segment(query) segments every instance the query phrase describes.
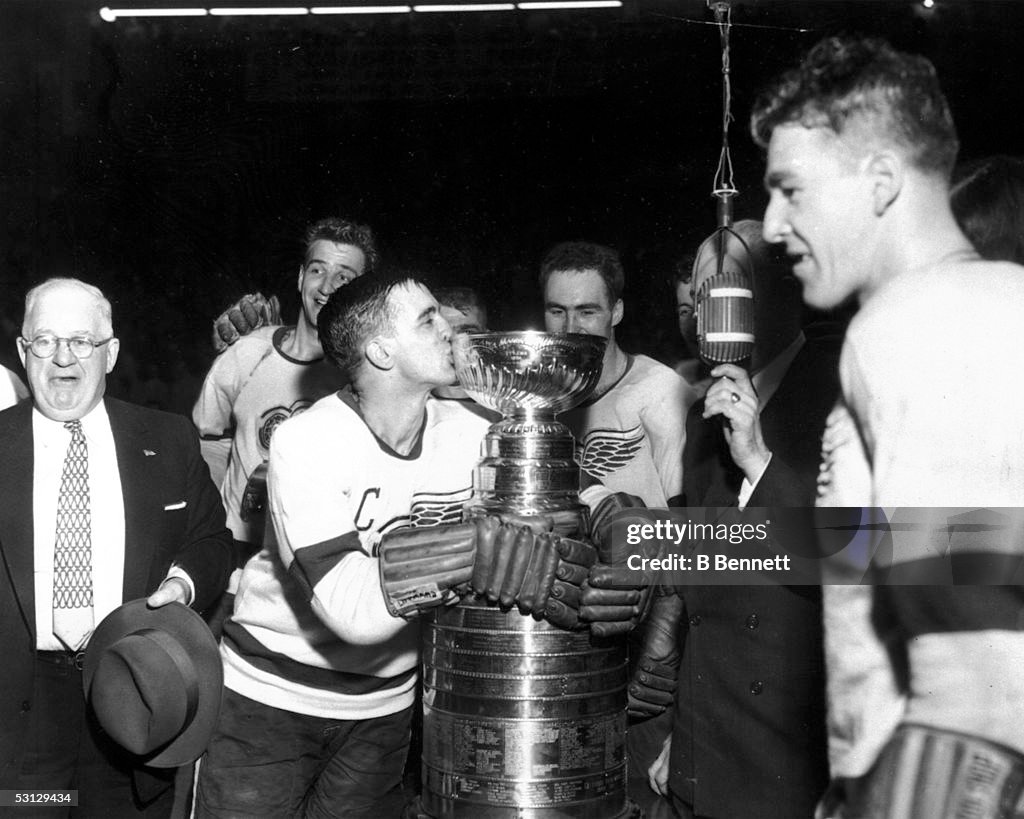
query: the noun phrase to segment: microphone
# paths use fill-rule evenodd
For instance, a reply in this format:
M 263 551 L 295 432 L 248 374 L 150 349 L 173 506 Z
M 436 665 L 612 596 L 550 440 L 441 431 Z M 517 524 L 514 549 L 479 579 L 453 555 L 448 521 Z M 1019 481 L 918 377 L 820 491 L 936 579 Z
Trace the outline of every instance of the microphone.
M 700 358 L 710 367 L 723 363 L 735 363 L 748 362 L 753 352 L 755 327 L 752 276 L 753 262 L 747 242 L 728 224 L 723 224 L 702 243 L 694 263 L 694 300 Z

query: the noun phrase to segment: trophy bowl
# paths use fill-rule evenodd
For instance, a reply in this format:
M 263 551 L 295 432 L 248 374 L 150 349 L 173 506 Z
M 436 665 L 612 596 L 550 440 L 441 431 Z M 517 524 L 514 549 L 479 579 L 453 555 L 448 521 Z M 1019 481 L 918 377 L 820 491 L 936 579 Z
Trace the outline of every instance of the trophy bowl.
M 603 356 L 607 339 L 585 334 L 559 334 L 536 331 L 518 331 L 469 334 L 459 335 L 453 342 L 456 374 L 460 385 L 475 401 L 506 416 L 520 412 L 538 411 L 561 412 L 582 402 L 595 388 L 601 375 Z

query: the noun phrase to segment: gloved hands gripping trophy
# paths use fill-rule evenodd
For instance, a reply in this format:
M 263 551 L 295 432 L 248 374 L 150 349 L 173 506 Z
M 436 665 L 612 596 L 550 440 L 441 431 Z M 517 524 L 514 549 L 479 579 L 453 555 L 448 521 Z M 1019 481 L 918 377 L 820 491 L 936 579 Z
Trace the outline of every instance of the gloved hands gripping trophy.
M 607 494 L 595 505 L 587 535 L 589 542 L 555 534 L 548 516 L 486 515 L 468 523 L 394 531 L 383 536 L 379 550 L 382 587 L 389 611 L 395 616 L 410 617 L 437 606 L 454 604 L 469 594 L 484 597 L 506 609 L 517 607 L 522 614 L 542 618 L 564 629 L 590 626 L 594 635 L 604 637 L 626 633 L 640 622 L 646 609 L 651 587 L 626 569 L 624 546 L 612 544 L 610 519 L 617 510 L 641 505 L 638 499 L 621 493 Z
M 555 414 L 582 401 L 598 381 L 605 340 L 594 336 L 528 332 L 461 335 L 452 344 L 460 384 L 475 401 L 503 413 L 503 419 L 490 427 L 483 444 L 484 455 L 475 471 L 473 500 L 468 504 L 468 523 L 419 531 L 399 531 L 386 534 L 379 547 L 382 587 L 391 613 L 404 617 L 472 595 L 568 629 L 590 626 L 598 637 L 625 633 L 641 619 L 647 601 L 646 582 L 625 570 L 626 544 L 614 544 L 610 522 L 616 510 L 641 505 L 638 499 L 612 492 L 582 472 L 573 457 L 574 441 L 568 429 L 554 419 Z

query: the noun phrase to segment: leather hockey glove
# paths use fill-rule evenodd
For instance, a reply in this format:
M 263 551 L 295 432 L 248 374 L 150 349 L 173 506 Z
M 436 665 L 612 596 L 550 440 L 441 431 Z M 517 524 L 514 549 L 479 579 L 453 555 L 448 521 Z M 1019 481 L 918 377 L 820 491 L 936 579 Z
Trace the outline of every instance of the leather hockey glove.
M 611 529 L 614 516 L 619 512 L 625 509 L 634 508 L 647 509 L 646 505 L 640 497 L 626 493 L 619 492 L 608 495 L 598 502 L 590 512 L 589 521 L 589 538 L 600 549 L 610 549 L 608 542 L 611 536 Z
M 387 609 L 393 616 L 409 618 L 434 607 L 456 603 L 467 589 L 473 572 L 477 536 L 475 523 L 402 529 L 384 534 L 379 547 L 379 561 L 381 584 Z
M 654 593 L 650 610 L 642 626 L 643 633 L 640 646 L 640 657 L 636 665 L 628 687 L 628 712 L 630 716 L 641 719 L 647 719 L 661 714 L 672 704 L 681 657 L 678 640 L 679 623 L 684 607 L 684 602 L 681 597 L 660 586 Z
M 590 531 L 598 551 L 598 561 L 592 568 L 581 590 L 580 619 L 591 623 L 591 631 L 595 636 L 604 637 L 626 634 L 638 625 L 646 613 L 653 581 L 651 573 L 630 570 L 626 564 L 632 549 L 624 542 L 614 543 L 611 526 L 613 515 L 623 509 L 645 507 L 638 497 L 622 493 L 612 493 L 596 504 L 591 513 Z
M 253 294 L 246 294 L 228 308 L 213 321 L 212 344 L 218 355 L 242 337 L 261 327 L 280 324 L 280 303 L 275 295 L 268 299 L 258 292 Z
M 395 616 L 410 617 L 437 606 L 454 603 L 469 591 L 507 608 L 517 606 L 522 613 L 544 618 L 556 626 L 571 628 L 577 626 L 582 585 L 598 555 L 589 543 L 563 538 L 544 530 L 551 525 L 546 519 L 501 518 L 489 516 L 464 524 L 398 530 L 384 535 L 379 546 L 381 583 L 388 611 Z
M 477 593 L 505 608 L 516 605 L 522 613 L 544 618 L 553 624 L 565 628 L 574 628 L 578 620 L 576 612 L 579 606 L 580 588 L 598 554 L 590 544 L 561 537 L 547 531 L 537 531 L 541 527 L 529 519 L 508 518 L 502 523 L 492 516 L 477 521 L 477 553 L 470 587 Z

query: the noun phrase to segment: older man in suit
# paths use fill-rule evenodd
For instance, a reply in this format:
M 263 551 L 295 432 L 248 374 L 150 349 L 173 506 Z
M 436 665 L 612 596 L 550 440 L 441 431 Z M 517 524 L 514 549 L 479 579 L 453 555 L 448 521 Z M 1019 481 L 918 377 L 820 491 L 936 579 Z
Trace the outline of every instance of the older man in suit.
M 682 654 L 671 738 L 651 772 L 652 784 L 669 793 L 680 816 L 727 819 L 809 819 L 828 781 L 825 739 L 824 666 L 819 586 L 724 586 L 699 584 L 678 588 L 684 611 L 675 626 Z M 706 398 L 690 410 L 684 459 L 684 495 L 688 506 L 813 506 L 820 437 L 838 389 L 838 339 L 803 335 L 800 286 L 760 237 L 761 223 L 743 220 L 733 227 L 749 248 L 749 254 L 734 235 L 728 239 L 726 265 L 753 265 L 756 340 L 749 373 L 732 363 L 716 366 Z M 715 268 L 717 251 L 697 257 Z
M 116 362 L 120 342 L 113 335 L 110 304 L 98 289 L 75 279 L 51 279 L 28 292 L 19 348 L 34 400 L 0 412 L 0 596 L 0 655 L 5 659 L 0 681 L 0 790 L 78 790 L 78 816 L 165 816 L 170 814 L 173 772 L 153 771 L 112 743 L 94 721 L 82 694 L 81 659 L 93 627 L 122 603 L 145 595 L 153 608 L 176 601 L 202 610 L 224 589 L 230 564 L 231 542 L 219 497 L 200 454 L 197 435 L 186 419 L 104 398 L 106 378 Z M 66 806 L 51 815 L 68 815 Z

